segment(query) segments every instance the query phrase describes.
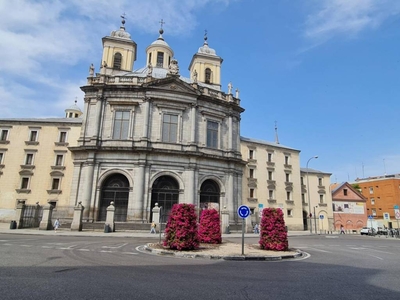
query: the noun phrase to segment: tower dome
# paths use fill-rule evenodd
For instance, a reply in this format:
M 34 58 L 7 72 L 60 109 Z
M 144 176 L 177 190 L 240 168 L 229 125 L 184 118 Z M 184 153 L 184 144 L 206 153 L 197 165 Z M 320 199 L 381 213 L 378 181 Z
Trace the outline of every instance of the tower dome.
M 65 110 L 66 115 L 64 116 L 67 118 L 79 118 L 81 117 L 83 113 L 79 107 L 77 105 L 77 100 L 75 100 L 75 104 L 71 106 Z
M 159 68 L 168 69 L 171 61 L 174 55 L 174 53 L 170 46 L 165 41 L 163 37 L 164 30 L 163 30 L 162 26 L 165 22 L 161 19 L 161 27 L 159 31 L 159 36 L 157 40 L 156 40 L 150 45 L 146 48 L 147 65 L 150 65 L 155 68 Z

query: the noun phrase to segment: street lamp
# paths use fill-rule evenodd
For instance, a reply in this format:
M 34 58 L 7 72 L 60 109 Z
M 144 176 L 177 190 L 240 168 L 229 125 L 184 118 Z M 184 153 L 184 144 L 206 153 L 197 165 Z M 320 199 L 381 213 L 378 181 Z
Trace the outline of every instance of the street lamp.
M 319 158 L 317 157 L 319 156 L 314 156 L 310 158 L 309 158 L 306 165 L 306 169 L 307 183 L 307 192 L 308 200 L 309 210 L 310 228 L 310 233 L 312 233 L 312 221 L 311 216 L 312 218 L 311 211 L 310 195 L 309 184 L 309 172 L 308 165 L 310 161 L 310 160 Z

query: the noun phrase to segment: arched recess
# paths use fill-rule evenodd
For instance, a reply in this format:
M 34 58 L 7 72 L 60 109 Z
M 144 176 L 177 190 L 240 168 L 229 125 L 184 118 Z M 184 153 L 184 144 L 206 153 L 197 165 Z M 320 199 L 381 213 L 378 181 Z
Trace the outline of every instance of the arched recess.
M 303 216 L 303 228 L 304 230 L 308 230 L 309 229 L 308 226 L 309 228 L 308 223 L 308 213 L 305 211 L 304 210 L 302 214 Z
M 106 219 L 107 208 L 111 202 L 114 202 L 115 210 L 115 221 L 125 222 L 126 220 L 128 207 L 129 193 L 129 181 L 123 174 L 115 173 L 108 176 L 103 182 L 101 188 L 98 217 L 98 221 L 105 221 Z
M 208 209 L 213 208 L 217 210 L 219 213 L 220 209 L 220 197 L 221 193 L 219 184 L 214 180 L 212 179 L 207 179 L 201 184 L 200 191 L 200 208 L 203 209 Z
M 121 69 L 122 61 L 122 57 L 121 53 L 118 52 L 114 54 L 113 70 L 114 69 L 119 70 Z
M 173 205 L 179 203 L 179 184 L 177 180 L 173 177 L 169 175 L 162 175 L 155 179 L 152 185 L 151 208 L 155 207 L 155 203 L 158 203 L 158 206 L 161 207 L 161 222 L 166 222 L 167 220 Z M 152 213 L 150 216 L 152 222 Z

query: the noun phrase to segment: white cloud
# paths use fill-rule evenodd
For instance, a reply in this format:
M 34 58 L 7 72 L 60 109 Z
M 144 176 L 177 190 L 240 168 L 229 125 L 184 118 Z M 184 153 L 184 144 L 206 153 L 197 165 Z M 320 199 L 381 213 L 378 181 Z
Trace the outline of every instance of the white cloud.
M 373 29 L 378 27 L 386 20 L 391 17 L 400 13 L 400 2 L 396 1 L 386 0 L 320 0 L 312 2 L 316 5 L 312 8 L 316 11 L 307 16 L 304 36 L 317 42 L 325 41 L 338 35 L 351 36 L 355 36 L 362 31 L 368 29 Z
M 203 8 L 209 9 L 213 5 L 224 6 L 235 0 L 189 0 L 185 1 L 177 0 L 155 0 L 151 1 L 133 0 L 116 0 L 112 1 L 100 0 L 72 0 L 68 1 L 54 0 L 33 1 L 29 0 L 15 0 L 11 1 L 0 1 L 0 40 L 0 55 L 2 63 L 0 78 L 0 102 L 2 108 L 0 117 L 10 117 L 61 116 L 51 110 L 59 108 L 54 101 L 59 101 L 59 105 L 67 104 L 62 109 L 73 104 L 74 96 L 83 97 L 78 86 L 83 83 L 68 76 L 77 73 L 72 70 L 82 62 L 86 63 L 94 58 L 100 60 L 99 42 L 101 37 L 116 29 L 119 24 L 119 17 L 122 13 L 126 13 L 128 27 L 144 32 L 152 32 L 156 37 L 160 19 L 166 21 L 165 27 L 169 35 L 189 34 L 196 26 L 196 13 Z M 84 78 L 87 74 L 82 74 L 79 79 Z

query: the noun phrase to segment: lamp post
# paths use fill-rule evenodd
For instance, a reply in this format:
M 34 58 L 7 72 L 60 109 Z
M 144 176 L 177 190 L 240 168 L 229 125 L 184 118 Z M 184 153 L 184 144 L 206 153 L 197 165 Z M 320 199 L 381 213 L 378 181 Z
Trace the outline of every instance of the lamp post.
M 316 235 L 317 233 L 317 227 L 316 214 L 315 209 L 319 206 L 314 206 L 314 225 Z
M 310 161 L 310 160 L 319 158 L 317 157 L 319 156 L 314 156 L 310 158 L 309 158 L 306 165 L 306 169 L 307 183 L 307 190 L 308 202 L 309 210 L 310 228 L 310 233 L 312 233 L 312 222 L 311 207 L 310 198 L 309 181 L 309 172 L 308 165 Z

